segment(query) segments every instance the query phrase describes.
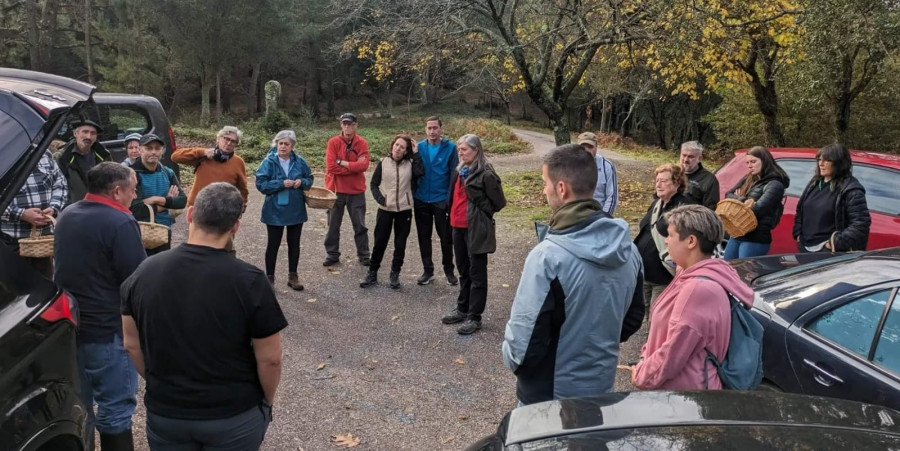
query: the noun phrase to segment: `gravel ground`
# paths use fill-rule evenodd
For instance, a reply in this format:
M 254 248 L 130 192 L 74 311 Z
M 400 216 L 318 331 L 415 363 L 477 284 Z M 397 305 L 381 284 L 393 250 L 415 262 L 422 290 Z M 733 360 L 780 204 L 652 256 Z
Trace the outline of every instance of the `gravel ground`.
M 504 224 L 502 211 L 498 216 L 498 250 L 489 260 L 489 294 L 482 330 L 467 338 L 457 334 L 454 326 L 441 325 L 440 317 L 454 307 L 458 289 L 439 276 L 431 286 L 417 286 L 415 280 L 422 270 L 415 230 L 410 235 L 399 291 L 386 286 L 387 269 L 381 269 L 379 286 L 363 290 L 357 286 L 367 270 L 356 262 L 349 219 L 345 218 L 342 237 L 342 264 L 324 269 L 325 210 L 311 210 L 301 240 L 300 278 L 307 290 L 297 293 L 287 288 L 286 247 L 280 248 L 276 292 L 290 326 L 283 332 L 284 367 L 271 424 L 262 450 L 313 450 L 338 449 L 331 436 L 348 433 L 362 440 L 356 449 L 386 450 L 459 449 L 496 430 L 497 424 L 516 404 L 514 376 L 503 366 L 500 350 L 505 325 L 527 253 L 536 242 L 532 229 L 517 229 Z M 265 226 L 258 221 L 263 196 L 252 189 L 247 214 L 236 239 L 237 256 L 262 268 L 265 246 Z M 540 170 L 540 155 L 553 147 L 552 136 L 517 129 L 519 136 L 534 144 L 533 154 L 498 157 L 491 160 L 500 173 Z M 643 330 L 622 347 L 620 362 L 635 362 L 647 333 Z M 147 449 L 144 431 L 144 413 L 141 407 L 135 417 L 135 440 L 139 449 Z M 604 151 L 618 165 L 648 171 L 648 164 Z M 616 390 L 631 390 L 629 371 L 617 372 Z M 184 219 L 180 219 L 173 230 L 175 243 L 184 241 L 186 234 Z M 367 223 L 373 233 L 375 203 L 369 198 Z M 435 254 L 439 262 L 440 249 L 435 242 Z M 389 266 L 391 246 L 385 261 Z

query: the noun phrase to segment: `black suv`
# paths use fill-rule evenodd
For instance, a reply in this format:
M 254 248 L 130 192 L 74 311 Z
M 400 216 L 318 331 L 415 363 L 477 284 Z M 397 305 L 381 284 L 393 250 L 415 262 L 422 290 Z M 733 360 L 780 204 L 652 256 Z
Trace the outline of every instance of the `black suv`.
M 77 368 L 75 335 L 78 315 L 75 302 L 55 284 L 38 273 L 0 239 L 0 450 L 86 450 L 85 436 L 86 410 L 77 393 L 79 381 Z M 90 104 L 94 87 L 68 78 L 27 71 L 0 68 L 0 211 L 4 211 L 17 193 L 52 141 L 58 136 L 73 108 L 80 108 Z
M 114 161 L 122 162 L 126 157 L 124 138 L 131 133 L 145 134 L 150 133 L 155 134 L 165 141 L 165 152 L 162 157 L 161 162 L 174 170 L 177 176 L 179 172 L 178 165 L 171 161 L 171 155 L 177 148 L 173 130 L 162 106 L 156 98 L 144 95 L 111 93 L 93 93 L 93 102 L 85 104 L 72 113 L 91 118 L 103 128 L 97 139 L 110 153 Z M 72 130 L 64 126 L 58 134 L 57 139 L 67 142 L 72 139 Z

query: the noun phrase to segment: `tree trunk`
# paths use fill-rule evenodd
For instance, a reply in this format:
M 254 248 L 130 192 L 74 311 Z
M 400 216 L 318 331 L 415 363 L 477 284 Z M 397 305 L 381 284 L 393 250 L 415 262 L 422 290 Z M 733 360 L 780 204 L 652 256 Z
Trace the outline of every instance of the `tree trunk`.
M 210 91 L 212 88 L 212 84 L 210 80 L 211 77 L 203 76 L 201 79 L 201 113 L 200 117 L 201 125 L 205 127 L 210 125 Z
M 29 53 L 29 67 L 31 70 L 40 71 L 43 65 L 41 61 L 39 43 L 40 35 L 38 27 L 38 9 L 37 0 L 27 0 L 25 5 L 26 9 L 26 16 L 27 38 Z
M 88 80 L 89 84 L 94 84 L 92 57 L 91 30 L 91 24 L 92 0 L 85 0 L 84 32 L 85 52 L 85 56 Z
M 763 85 L 760 83 L 753 83 L 754 96 L 759 110 L 764 119 L 764 128 L 766 136 L 767 145 L 773 147 L 779 147 L 785 145 L 785 139 L 777 120 L 778 116 L 778 100 L 776 91 L 774 81 L 770 81 L 767 85 Z
M 328 67 L 326 74 L 326 96 L 327 106 L 326 104 L 328 118 L 332 118 L 336 115 L 335 110 L 335 99 L 334 76 L 334 67 Z
M 852 99 L 847 94 L 837 99 L 834 103 L 834 116 L 835 138 L 837 143 L 845 144 L 847 141 L 851 110 Z
M 311 35 L 308 37 L 309 55 L 308 59 L 309 69 L 309 74 L 307 86 L 308 102 L 308 106 L 314 117 L 318 118 L 321 113 L 319 105 L 320 101 L 321 77 L 320 50 L 317 37 Z
M 251 65 L 250 79 L 248 84 L 246 106 L 248 116 L 253 117 L 258 113 L 259 83 L 261 64 L 257 62 Z
M 59 0 L 47 0 L 42 11 L 39 29 L 39 55 L 40 67 L 36 70 L 45 71 L 50 71 L 52 68 L 53 54 L 53 46 L 55 41 L 58 25 Z
M 571 141 L 571 137 L 569 125 L 564 113 L 560 112 L 559 114 L 549 118 L 554 132 L 555 143 L 557 146 L 570 143 Z
M 216 98 L 216 117 L 217 121 L 221 121 L 223 116 L 222 102 L 221 79 L 221 73 L 217 69 L 215 78 Z

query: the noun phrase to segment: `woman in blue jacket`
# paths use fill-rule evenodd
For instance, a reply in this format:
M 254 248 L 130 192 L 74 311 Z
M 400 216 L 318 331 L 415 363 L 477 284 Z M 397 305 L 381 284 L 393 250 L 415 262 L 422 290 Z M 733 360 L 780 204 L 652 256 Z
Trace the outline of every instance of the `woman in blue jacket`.
M 256 188 L 266 196 L 262 209 L 261 222 L 266 223 L 268 240 L 265 256 L 265 270 L 270 282 L 274 285 L 277 254 L 286 227 L 287 233 L 289 276 L 287 286 L 298 291 L 305 289 L 300 283 L 297 271 L 299 256 L 299 246 L 303 222 L 307 222 L 307 215 L 304 191 L 309 189 L 313 183 L 313 175 L 305 159 L 295 153 L 293 149 L 296 143 L 296 134 L 291 130 L 282 130 L 275 135 L 268 155 L 261 163 L 256 175 Z

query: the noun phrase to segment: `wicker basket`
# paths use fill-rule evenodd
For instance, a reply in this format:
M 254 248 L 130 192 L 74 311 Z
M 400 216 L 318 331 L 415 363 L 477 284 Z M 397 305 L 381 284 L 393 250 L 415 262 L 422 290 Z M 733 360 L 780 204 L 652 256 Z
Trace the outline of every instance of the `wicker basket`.
M 716 213 L 721 219 L 727 233 L 732 237 L 737 238 L 745 235 L 751 231 L 755 230 L 758 224 L 756 217 L 751 209 L 754 202 L 752 199 L 746 204 L 737 200 L 726 198 L 717 203 Z
M 139 224 L 142 237 L 142 242 L 145 249 L 155 249 L 168 243 L 169 241 L 169 227 L 155 223 L 155 216 L 153 207 L 149 205 L 146 205 L 150 213 L 150 221 L 148 222 L 139 221 L 138 224 Z
M 335 193 L 325 188 L 312 186 L 305 193 L 305 202 L 308 207 L 318 209 L 328 209 L 332 208 L 337 198 Z M 324 173 L 314 173 L 314 175 L 322 175 L 324 184 Z
M 40 228 L 36 226 L 32 225 L 31 233 L 29 238 L 23 238 L 18 241 L 20 256 L 34 258 L 44 258 L 53 256 L 55 235 L 40 235 Z M 56 219 L 51 216 L 46 216 L 52 224 L 56 225 Z

